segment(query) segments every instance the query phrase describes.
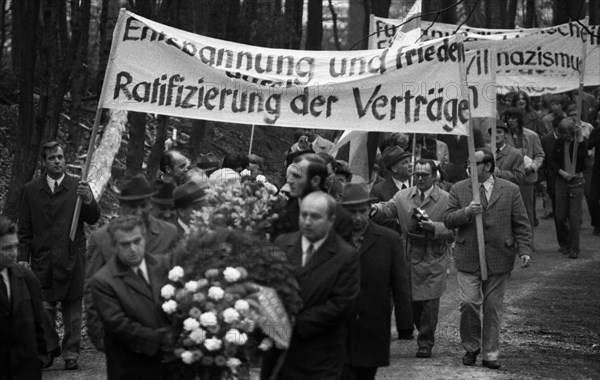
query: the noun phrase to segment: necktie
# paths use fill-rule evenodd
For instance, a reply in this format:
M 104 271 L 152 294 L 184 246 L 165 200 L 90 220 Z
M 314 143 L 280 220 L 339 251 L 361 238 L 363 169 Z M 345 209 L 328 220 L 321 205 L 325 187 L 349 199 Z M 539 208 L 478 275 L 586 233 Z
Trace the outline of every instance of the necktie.
M 314 254 L 315 251 L 314 246 L 311 242 L 306 251 L 305 260 L 303 264 L 303 266 L 306 266 Z
M 53 193 L 56 193 L 58 186 L 58 181 L 55 181 L 54 184 Z
M 501 154 L 501 150 L 500 149 L 496 149 L 496 156 L 500 155 Z
M 480 201 L 481 205 L 485 208 L 487 208 L 488 203 L 487 200 L 486 190 L 484 185 L 482 183 L 480 186 Z
M 420 192 L 420 197 L 421 205 L 424 201 L 425 197 L 423 192 Z
M 0 302 L 4 303 L 4 304 L 9 306 L 10 305 L 8 295 L 8 290 L 3 276 L 0 275 Z
M 148 285 L 149 287 L 149 284 L 145 276 L 144 275 L 143 270 L 142 272 L 141 268 L 137 268 L 136 272 L 137 272 L 138 277 L 139 277 L 143 280 L 144 284 Z

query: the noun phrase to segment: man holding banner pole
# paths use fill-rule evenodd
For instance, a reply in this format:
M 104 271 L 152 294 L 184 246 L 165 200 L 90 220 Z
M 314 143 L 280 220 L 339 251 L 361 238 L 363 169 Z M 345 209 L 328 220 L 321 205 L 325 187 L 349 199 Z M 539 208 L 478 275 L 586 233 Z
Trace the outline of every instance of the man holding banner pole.
M 531 261 L 530 255 L 532 250 L 531 227 L 518 186 L 510 182 L 493 176 L 495 162 L 491 151 L 486 149 L 475 152 L 476 173 L 471 169 L 471 176 L 476 176 L 480 184 L 480 202 L 474 201 L 470 178 L 454 184 L 450 192 L 449 204 L 443 221 L 448 229 L 457 229 L 455 265 L 458 271 L 458 283 L 461 302 L 460 332 L 462 344 L 466 351 L 462 361 L 464 365 L 474 365 L 480 352 L 483 351 L 483 365 L 491 369 L 498 369 L 501 316 L 506 283 L 514 265 L 515 255 L 519 255 L 522 269 L 528 267 Z M 474 221 L 477 214 L 483 218 L 487 278 L 482 275 L 484 271 L 480 264 L 476 225 Z M 483 327 L 481 321 L 480 312 L 483 305 Z

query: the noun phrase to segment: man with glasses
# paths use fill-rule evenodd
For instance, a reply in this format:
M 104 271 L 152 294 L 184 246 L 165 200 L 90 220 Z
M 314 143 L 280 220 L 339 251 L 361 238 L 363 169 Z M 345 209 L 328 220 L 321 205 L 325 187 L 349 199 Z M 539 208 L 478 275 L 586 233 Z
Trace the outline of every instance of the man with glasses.
M 440 299 L 444 289 L 446 274 L 449 265 L 448 244 L 453 240 L 452 232 L 444 226 L 443 221 L 444 213 L 448 204 L 448 193 L 434 185 L 437 169 L 435 163 L 428 159 L 419 159 L 415 165 L 413 177 L 415 186 L 397 192 L 391 200 L 373 205 L 371 218 L 376 222 L 381 222 L 392 219 L 398 219 L 401 227 L 403 241 L 406 247 L 411 262 L 412 306 L 414 322 L 419 332 L 417 340 L 418 348 L 416 356 L 420 358 L 430 358 L 435 339 L 435 334 L 438 318 Z
M 151 198 L 157 193 L 150 185 L 143 174 L 137 174 L 127 181 L 118 196 L 121 216 L 130 215 L 137 215 L 145 222 L 145 238 L 146 244 L 145 249 L 148 254 L 165 254 L 169 252 L 175 247 L 179 240 L 176 227 L 172 224 L 156 218 L 151 215 L 152 207 Z M 86 310 L 88 335 L 97 350 L 104 351 L 103 337 L 104 332 L 93 304 L 89 287 L 89 281 L 117 252 L 116 248 L 111 242 L 108 231 L 108 224 L 91 233 L 88 243 L 86 274 L 86 285 L 84 299 Z
M 479 177 L 481 202 L 473 202 L 472 181 L 468 179 L 458 182 L 451 188 L 447 209 L 444 218 L 446 228 L 458 230 L 455 237 L 456 247 L 455 266 L 458 271 L 458 281 L 460 300 L 460 333 L 462 345 L 466 351 L 461 363 L 469 366 L 474 365 L 480 352 L 483 351 L 483 366 L 492 369 L 500 369 L 499 354 L 501 317 L 506 284 L 515 263 L 515 255 L 519 255 L 522 269 L 527 267 L 531 260 L 530 256 L 532 249 L 531 227 L 518 186 L 494 175 L 495 164 L 492 152 L 487 149 L 476 151 L 477 173 L 470 173 Z M 481 275 L 475 215 L 482 213 L 488 278 L 484 281 Z M 480 314 L 483 309 L 483 324 Z

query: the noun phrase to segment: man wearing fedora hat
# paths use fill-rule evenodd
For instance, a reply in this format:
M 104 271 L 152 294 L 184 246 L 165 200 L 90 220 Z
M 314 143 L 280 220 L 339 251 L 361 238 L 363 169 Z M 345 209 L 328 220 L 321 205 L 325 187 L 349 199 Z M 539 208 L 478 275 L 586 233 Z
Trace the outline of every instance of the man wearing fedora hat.
M 438 187 L 434 183 L 437 171 L 435 163 L 428 159 L 420 159 L 415 163 L 414 178 L 415 186 L 398 192 L 390 201 L 373 205 L 372 217 L 374 221 L 379 222 L 391 219 L 398 219 L 401 227 L 404 242 L 411 263 L 412 307 L 415 324 L 419 332 L 417 340 L 418 348 L 416 356 L 422 358 L 430 357 L 433 346 L 439 311 L 440 298 L 445 287 L 446 272 L 449 266 L 449 256 L 446 248 L 453 238 L 452 232 L 443 224 L 444 213 L 448 205 L 448 193 Z
M 179 240 L 176 227 L 172 224 L 159 219 L 151 215 L 152 205 L 151 198 L 157 195 L 157 191 L 152 188 L 143 174 L 137 174 L 129 179 L 124 185 L 117 197 L 119 200 L 121 216 L 128 215 L 138 215 L 146 225 L 146 252 L 151 255 L 168 253 L 176 246 Z M 88 240 L 86 275 L 86 284 L 84 298 L 86 309 L 88 336 L 96 348 L 100 351 L 104 350 L 103 340 L 104 332 L 93 304 L 89 287 L 89 281 L 116 253 L 116 249 L 111 243 L 108 233 L 108 226 L 106 225 L 92 232 Z
M 208 176 L 221 167 L 221 161 L 217 158 L 215 154 L 210 152 L 206 154 L 199 154 L 196 164 L 196 166 L 204 171 L 207 176 Z
M 410 267 L 405 257 L 399 235 L 394 231 L 370 221 L 369 216 L 371 205 L 374 198 L 370 197 L 366 183 L 349 183 L 344 186 L 341 203 L 351 214 L 352 222 L 352 241 L 360 256 L 360 278 L 361 287 L 353 312 L 349 320 L 346 349 L 345 366 L 343 376 L 343 380 L 365 379 L 374 380 L 378 367 L 389 366 L 391 331 L 391 312 L 390 293 L 396 312 L 396 327 L 398 331 L 413 329 L 413 318 L 411 308 L 410 279 Z
M 182 238 L 190 233 L 190 225 L 194 210 L 195 211 L 199 211 L 204 206 L 205 192 L 205 186 L 201 183 L 194 181 L 189 181 L 175 188 L 173 192 L 173 200 L 177 215 L 177 219 L 176 226 L 179 238 Z
M 524 161 L 523 156 L 519 150 L 508 144 L 508 142 L 510 135 L 510 128 L 502 121 L 497 119 L 496 132 L 497 136 L 496 140 L 495 163 L 496 161 L 495 171 L 493 174 L 495 177 L 504 179 L 512 182 L 518 185 L 522 183 L 525 177 Z
M 389 177 L 384 181 L 378 184 L 374 185 L 371 191 L 371 195 L 379 202 L 390 200 L 398 190 L 405 189 L 410 187 L 410 181 L 411 169 L 410 165 L 411 161 L 411 153 L 402 149 L 398 146 L 393 146 L 386 149 L 383 154 L 383 161 L 385 168 L 389 173 Z
M 174 224 L 176 220 L 176 215 L 173 203 L 172 194 L 175 187 L 173 184 L 161 181 L 162 180 L 156 180 L 154 184 L 154 188 L 157 193 L 150 198 L 152 205 L 151 215 L 156 218 L 170 223 Z

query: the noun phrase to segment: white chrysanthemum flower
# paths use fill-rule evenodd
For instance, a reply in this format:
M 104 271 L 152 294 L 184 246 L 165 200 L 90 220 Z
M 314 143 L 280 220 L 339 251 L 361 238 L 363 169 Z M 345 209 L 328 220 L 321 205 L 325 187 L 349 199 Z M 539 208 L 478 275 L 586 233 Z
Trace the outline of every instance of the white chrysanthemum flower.
M 200 322 L 197 320 L 193 318 L 187 318 L 183 323 L 184 330 L 188 331 L 192 331 L 198 329 L 200 326 Z
M 191 364 L 195 362 L 196 358 L 194 354 L 190 351 L 184 351 L 181 355 L 181 357 L 182 361 L 186 364 Z
M 236 269 L 232 267 L 228 267 L 224 270 L 223 274 L 226 281 L 230 282 L 234 282 L 240 279 L 241 275 L 239 271 Z
M 263 351 L 266 351 L 272 348 L 273 346 L 273 342 L 272 340 L 268 338 L 264 338 L 259 345 L 258 348 Z
M 247 341 L 248 339 L 247 334 L 243 333 L 236 329 L 232 329 L 226 332 L 225 339 L 226 341 L 237 345 L 244 345 Z
M 169 280 L 176 282 L 182 279 L 184 275 L 184 271 L 182 267 L 178 266 L 176 266 L 170 270 L 168 276 Z
M 210 287 L 208 291 L 208 297 L 218 301 L 224 297 L 225 292 L 222 288 L 214 286 L 212 287 Z
M 239 320 L 240 314 L 233 308 L 227 308 L 227 309 L 223 311 L 222 315 L 225 322 L 230 324 L 235 322 Z
M 244 312 L 249 310 L 250 308 L 250 306 L 248 302 L 244 300 L 237 300 L 235 304 L 235 309 L 239 312 Z
M 251 176 L 252 174 L 250 170 L 249 169 L 245 169 L 241 171 L 240 174 L 243 177 Z
M 222 345 L 222 341 L 219 339 L 214 337 L 206 340 L 205 339 L 204 346 L 210 351 L 215 351 L 220 349 Z
M 169 284 L 165 284 L 161 289 L 161 296 L 165 299 L 170 299 L 174 297 L 176 292 L 176 288 L 173 285 Z
M 196 292 L 198 289 L 198 285 L 197 281 L 190 281 L 185 284 L 185 289 L 191 292 Z
M 176 311 L 177 307 L 178 306 L 176 301 L 172 300 L 169 300 L 162 304 L 162 308 L 165 313 L 170 314 L 174 313 Z
M 206 331 L 200 328 L 197 328 L 191 332 L 189 338 L 197 344 L 201 344 L 206 338 Z
M 240 360 L 232 357 L 227 360 L 227 364 L 226 365 L 230 368 L 236 368 L 240 366 L 242 364 Z
M 212 312 L 205 312 L 207 313 L 203 313 L 200 317 L 200 324 L 204 326 L 215 326 L 217 323 L 217 316 Z

